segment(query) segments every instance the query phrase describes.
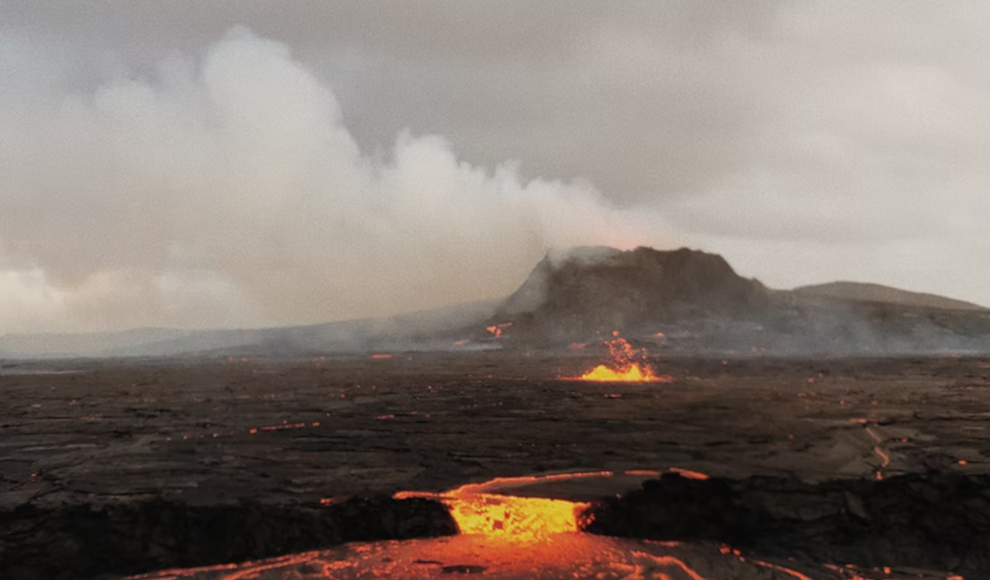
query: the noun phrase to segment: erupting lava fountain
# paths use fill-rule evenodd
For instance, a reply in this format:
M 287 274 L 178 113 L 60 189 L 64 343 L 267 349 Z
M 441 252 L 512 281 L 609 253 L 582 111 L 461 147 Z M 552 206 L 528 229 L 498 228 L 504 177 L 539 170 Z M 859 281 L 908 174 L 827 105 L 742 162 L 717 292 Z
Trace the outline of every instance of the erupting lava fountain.
M 619 331 L 613 331 L 613 340 L 605 341 L 612 359 L 610 363 L 599 365 L 577 378 L 578 380 L 604 382 L 671 382 L 673 378 L 665 375 L 657 376 L 647 361 L 645 349 L 635 350 L 629 342 L 619 336 Z

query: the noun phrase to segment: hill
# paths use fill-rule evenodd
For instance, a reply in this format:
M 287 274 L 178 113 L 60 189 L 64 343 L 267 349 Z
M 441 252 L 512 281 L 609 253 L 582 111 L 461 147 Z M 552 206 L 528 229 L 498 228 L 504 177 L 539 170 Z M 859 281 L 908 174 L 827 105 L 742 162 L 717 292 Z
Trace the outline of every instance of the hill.
M 514 334 L 532 333 L 561 338 L 609 331 L 613 329 L 648 330 L 647 326 L 659 321 L 670 322 L 713 317 L 745 318 L 770 306 L 769 292 L 760 282 L 740 277 L 721 256 L 687 249 L 665 252 L 643 247 L 628 251 L 619 251 L 611 248 L 585 247 L 546 257 L 538 264 L 523 285 L 504 302 L 492 320 L 512 320 Z
M 988 311 L 988 309 L 979 305 L 934 294 L 912 292 L 878 284 L 841 281 L 824 284 L 804 286 L 793 289 L 795 293 L 856 301 L 885 303 L 898 305 L 951 310 Z

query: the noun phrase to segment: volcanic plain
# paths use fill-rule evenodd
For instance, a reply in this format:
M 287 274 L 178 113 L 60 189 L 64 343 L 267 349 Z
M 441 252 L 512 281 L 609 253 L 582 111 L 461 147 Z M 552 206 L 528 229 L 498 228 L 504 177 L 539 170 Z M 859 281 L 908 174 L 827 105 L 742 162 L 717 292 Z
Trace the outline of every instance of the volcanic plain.
M 298 356 L 277 358 L 259 356 L 6 362 L 0 372 L 0 511 L 5 512 L 0 548 L 13 549 L 25 536 L 25 509 L 54 514 L 73 507 L 130 504 L 160 500 L 193 506 L 239 505 L 248 502 L 274 506 L 337 504 L 350 496 L 445 490 L 498 477 L 573 471 L 611 471 L 614 477 L 544 486 L 540 495 L 587 501 L 637 488 L 646 475 L 677 469 L 739 480 L 760 474 L 816 483 L 834 479 L 872 481 L 925 472 L 983 475 L 990 465 L 990 358 L 946 356 L 921 358 L 685 358 L 666 354 L 654 344 L 648 361 L 664 382 L 630 383 L 588 382 L 574 379 L 608 358 L 603 343 L 561 350 L 506 348 L 475 349 L 469 344 L 444 352 Z

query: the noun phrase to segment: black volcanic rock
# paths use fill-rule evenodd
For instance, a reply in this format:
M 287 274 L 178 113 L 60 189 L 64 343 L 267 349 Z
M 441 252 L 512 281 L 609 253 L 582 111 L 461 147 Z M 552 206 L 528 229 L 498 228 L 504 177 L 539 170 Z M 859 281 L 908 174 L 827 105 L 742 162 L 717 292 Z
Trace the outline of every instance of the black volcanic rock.
M 559 258 L 548 256 L 538 264 L 526 282 L 506 300 L 492 320 L 513 322 L 512 334 L 536 334 L 559 339 L 611 332 L 616 329 L 631 330 L 659 321 L 670 322 L 708 317 L 746 318 L 766 309 L 769 303 L 768 292 L 760 282 L 739 277 L 721 256 L 685 249 L 662 251 L 641 247 L 630 251 L 620 251 L 609 248 L 578 248 Z
M 926 568 L 956 572 L 967 578 L 984 578 L 990 576 L 990 476 L 943 473 L 901 475 L 885 480 L 835 480 L 812 485 L 791 479 L 756 477 L 740 480 L 713 479 L 698 481 L 671 474 L 644 483 L 643 488 L 621 497 L 604 500 L 586 513 L 586 531 L 606 535 L 681 541 L 704 540 L 727 543 L 759 555 L 781 558 L 794 557 L 822 563 L 849 564 L 870 568 L 886 566 Z
M 249 502 L 236 505 L 194 506 L 160 499 L 146 502 L 113 504 L 101 506 L 76 505 L 55 509 L 43 509 L 28 505 L 0 514 L 0 578 L 16 578 L 20 580 L 53 580 L 96 577 L 102 575 L 128 575 L 177 567 L 192 567 L 260 559 L 328 547 L 345 542 L 428 537 L 457 534 L 456 524 L 443 504 L 425 499 L 396 500 L 386 496 L 353 499 L 330 506 L 283 506 Z

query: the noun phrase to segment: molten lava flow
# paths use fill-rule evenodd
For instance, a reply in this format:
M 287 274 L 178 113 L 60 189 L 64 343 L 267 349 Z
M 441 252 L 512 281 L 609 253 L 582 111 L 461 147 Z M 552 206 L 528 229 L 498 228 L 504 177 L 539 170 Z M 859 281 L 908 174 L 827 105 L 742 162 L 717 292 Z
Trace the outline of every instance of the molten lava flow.
M 597 472 L 575 473 L 498 478 L 483 483 L 467 484 L 449 491 L 437 494 L 425 492 L 401 492 L 394 495 L 395 499 L 422 497 L 439 500 L 448 506 L 461 534 L 482 535 L 490 539 L 527 543 L 542 541 L 555 534 L 575 532 L 579 530 L 578 517 L 590 504 L 553 499 L 504 495 L 489 492 L 504 488 L 510 488 L 555 481 L 594 477 L 611 477 L 613 472 Z
M 676 467 L 673 467 L 668 470 L 671 472 L 680 474 L 683 477 L 690 479 L 701 480 L 706 480 L 710 477 L 706 474 L 699 472 Z
M 779 565 L 757 560 L 753 560 L 752 562 L 760 566 L 769 568 L 789 575 L 800 580 L 812 580 L 810 577 L 797 571 Z
M 605 342 L 612 359 L 611 363 L 599 365 L 581 376 L 579 380 L 605 382 L 670 382 L 672 377 L 655 375 L 651 367 L 646 361 L 646 353 L 644 349 L 637 351 L 625 340 L 620 337 L 618 331 L 613 331 L 613 340 Z
M 577 517 L 579 512 L 586 508 L 588 504 L 552 499 L 504 496 L 493 494 L 480 494 L 444 499 L 448 506 L 461 534 L 478 535 L 524 543 L 539 541 L 550 535 L 578 531 Z

